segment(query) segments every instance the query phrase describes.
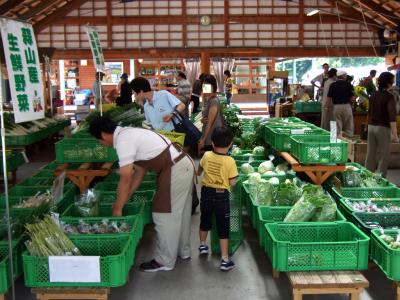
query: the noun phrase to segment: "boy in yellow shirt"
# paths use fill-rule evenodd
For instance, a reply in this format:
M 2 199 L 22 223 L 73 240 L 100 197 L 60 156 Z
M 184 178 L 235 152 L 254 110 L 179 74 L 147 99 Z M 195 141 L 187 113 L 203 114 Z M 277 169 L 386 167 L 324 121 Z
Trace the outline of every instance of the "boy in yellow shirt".
M 233 135 L 230 129 L 226 127 L 216 127 L 211 136 L 213 151 L 207 151 L 201 160 L 197 176 L 201 176 L 204 170 L 204 175 L 202 180 L 201 199 L 200 210 L 201 208 L 200 237 L 200 244 L 199 249 L 200 255 L 207 255 L 209 250 L 206 241 L 208 233 L 212 226 L 212 217 L 214 213 L 216 217 L 217 230 L 219 238 L 221 251 L 221 258 L 220 271 L 228 271 L 234 268 L 235 264 L 228 256 L 229 231 L 230 225 L 230 205 L 229 200 L 230 188 L 235 185 L 238 174 L 236 163 L 233 158 L 227 155 L 227 153 L 232 145 Z

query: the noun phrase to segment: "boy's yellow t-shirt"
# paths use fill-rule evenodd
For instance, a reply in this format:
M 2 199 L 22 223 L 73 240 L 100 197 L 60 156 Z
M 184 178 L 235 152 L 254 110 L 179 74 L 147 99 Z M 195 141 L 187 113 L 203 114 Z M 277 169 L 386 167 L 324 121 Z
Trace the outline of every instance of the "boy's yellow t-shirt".
M 226 189 L 230 190 L 229 180 L 238 177 L 238 173 L 236 164 L 233 158 L 227 155 L 221 154 L 216 153 L 212 151 L 207 151 L 203 156 L 200 162 L 200 166 L 204 169 L 204 175 L 202 181 L 202 185 L 209 187 L 215 188 Z

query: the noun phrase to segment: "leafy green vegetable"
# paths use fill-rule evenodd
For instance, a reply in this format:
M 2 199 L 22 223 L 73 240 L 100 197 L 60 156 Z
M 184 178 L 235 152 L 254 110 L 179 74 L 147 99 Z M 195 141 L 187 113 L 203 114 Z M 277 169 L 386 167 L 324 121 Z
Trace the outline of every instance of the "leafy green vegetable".
M 296 185 L 296 183 L 292 181 L 288 180 L 288 181 L 279 184 L 276 188 L 275 194 L 275 198 L 274 203 L 275 201 L 276 206 L 291 206 L 293 205 L 301 198 L 302 194 L 302 189 Z
M 242 164 L 240 169 L 241 173 L 245 174 L 249 174 L 254 172 L 254 168 L 248 163 L 243 163 L 245 164 Z
M 253 155 L 264 155 L 265 153 L 265 148 L 262 146 L 256 146 L 253 150 Z

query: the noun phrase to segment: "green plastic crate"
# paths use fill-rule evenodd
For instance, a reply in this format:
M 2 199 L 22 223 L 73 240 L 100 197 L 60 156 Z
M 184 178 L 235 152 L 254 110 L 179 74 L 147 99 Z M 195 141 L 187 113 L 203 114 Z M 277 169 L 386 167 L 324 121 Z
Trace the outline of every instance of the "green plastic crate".
M 119 182 L 120 178 L 120 176 L 119 174 L 115 172 L 112 172 L 104 178 L 103 182 Z M 157 176 L 157 174 L 153 172 L 147 172 L 144 177 L 143 180 L 144 181 L 152 181 L 156 182 Z
M 27 252 L 23 253 L 23 258 L 25 285 L 28 287 L 116 287 L 125 285 L 128 273 L 132 265 L 134 252 L 131 241 L 132 237 L 129 235 L 103 236 L 99 235 L 95 236 L 71 236 L 70 239 L 79 249 L 84 256 L 100 256 L 100 265 L 101 283 L 62 283 L 50 282 L 49 271 L 48 257 L 40 257 L 32 256 Z
M 344 164 L 347 160 L 347 142 L 338 139 L 336 143 L 330 143 L 330 135 L 296 135 L 291 137 L 292 144 L 291 147 L 291 154 L 297 158 L 300 163 L 305 164 Z
M 94 190 L 101 195 L 115 194 L 117 191 L 119 182 L 99 182 L 99 183 L 95 185 Z M 153 181 L 142 181 L 142 182 L 138 188 L 137 191 L 153 191 L 153 195 L 156 188 L 156 183 Z
M 55 144 L 56 156 L 56 161 L 60 163 L 64 163 L 77 162 L 81 163 L 88 162 L 109 162 L 116 161 L 118 158 L 115 149 L 111 147 L 107 147 L 102 145 L 95 139 L 63 139 L 63 140 Z
M 321 102 L 312 101 L 306 102 L 300 101 L 298 101 L 294 103 L 294 109 L 296 112 L 311 113 L 317 113 L 321 112 Z
M 235 155 L 233 154 L 231 155 L 233 159 L 237 162 L 243 162 L 241 163 L 247 162 L 250 160 L 266 160 L 266 154 L 260 155 L 256 155 L 252 154 L 253 150 L 241 150 L 241 154 L 237 154 Z
M 17 169 L 18 169 L 18 167 L 26 163 L 23 156 L 21 152 L 14 152 L 7 155 L 6 156 L 7 171 L 13 171 Z M 0 167 L 3 171 L 3 159 L 1 154 L 0 157 Z
M 360 199 L 367 198 L 400 198 L 400 189 L 393 184 L 389 183 L 389 185 L 385 187 L 379 187 L 367 188 L 363 187 L 353 188 L 341 188 L 333 187 L 331 190 L 331 194 L 333 198 L 337 200 L 341 198 L 356 198 Z
M 7 241 L 0 241 L 0 294 L 6 294 L 11 285 L 12 280 L 17 279 L 23 273 L 22 254 L 24 247 L 22 240 L 12 241 L 13 250 L 12 255 L 13 253 L 13 267 L 14 277 L 15 278 L 11 279 L 10 274 L 9 246 Z
M 6 136 L 6 145 L 11 146 L 27 146 L 33 144 L 33 134 L 28 134 L 24 135 L 18 135 Z
M 77 132 L 72 135 L 72 138 L 76 139 L 89 138 L 93 138 L 93 137 L 88 131 L 84 130 L 81 130 Z
M 18 186 L 30 187 L 41 186 L 46 186 L 50 187 L 52 186 L 55 179 L 55 177 L 30 177 L 19 183 Z
M 380 238 L 381 234 L 381 230 L 377 229 L 371 230 L 371 257 L 375 263 L 379 266 L 389 279 L 396 281 L 400 281 L 400 249 L 396 250 L 392 248 L 385 242 Z M 385 229 L 384 232 L 387 235 L 391 236 L 396 239 L 399 232 L 399 230 L 395 230 Z
M 298 271 L 313 271 L 354 270 L 363 270 L 368 268 L 369 237 L 366 235 L 353 224 L 348 222 L 326 223 L 275 223 L 265 224 L 267 232 L 265 244 L 274 270 L 283 272 Z
M 242 204 L 240 200 L 240 187 L 236 185 L 232 188 L 230 195 L 230 221 L 229 244 L 229 254 L 232 255 L 240 246 L 243 240 L 242 212 Z M 213 221 L 211 233 L 211 249 L 213 253 L 221 253 L 217 231 L 215 219 L 213 217 Z
M 400 229 L 400 212 L 396 213 L 369 213 L 353 212 L 353 219 L 355 220 L 355 224 L 366 233 L 370 235 L 372 229 L 382 228 L 389 229 Z
M 147 213 L 147 207 L 146 203 L 134 202 L 129 202 L 124 206 L 123 211 L 123 216 L 128 216 L 142 214 L 143 220 L 144 225 L 148 224 L 152 222 L 152 215 Z M 111 202 L 102 203 L 100 199 L 99 212 L 99 217 L 112 217 L 112 207 L 113 203 Z M 75 204 L 71 204 L 62 214 L 62 217 L 76 217 L 81 218 L 81 216 L 76 208 Z
M 285 218 L 289 212 L 292 208 L 291 206 L 273 206 L 275 207 L 269 206 L 258 206 L 257 209 L 258 220 L 257 229 L 259 236 L 259 241 L 261 246 L 265 248 L 267 246 L 265 245 L 266 235 L 265 224 L 272 223 L 283 222 Z M 336 212 L 336 217 L 335 222 L 345 222 L 346 219 L 338 209 Z M 308 223 L 310 222 L 305 222 Z
M 377 206 L 378 207 L 382 207 L 389 204 L 392 204 L 400 207 L 400 198 L 384 198 L 386 199 L 380 198 L 341 198 L 336 202 L 338 203 L 338 207 L 346 218 L 350 220 L 354 221 L 353 214 L 355 212 L 346 202 L 346 201 L 355 202 L 364 202 L 373 201 Z
M 300 134 L 303 135 L 328 135 L 329 137 L 329 132 L 325 130 L 315 126 L 306 126 L 300 129 L 293 129 L 285 127 L 282 127 L 270 129 L 271 135 L 270 143 L 273 148 L 278 151 L 291 151 L 291 141 L 290 137 L 295 136 Z

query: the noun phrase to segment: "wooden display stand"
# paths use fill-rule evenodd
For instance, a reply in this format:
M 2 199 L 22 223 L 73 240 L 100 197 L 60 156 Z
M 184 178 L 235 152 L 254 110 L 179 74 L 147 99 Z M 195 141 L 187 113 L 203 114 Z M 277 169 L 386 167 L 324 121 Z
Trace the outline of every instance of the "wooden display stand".
M 58 176 L 63 172 L 65 172 L 65 176 L 71 180 L 75 185 L 79 187 L 81 193 L 88 189 L 91 183 L 95 177 L 104 177 L 108 175 L 113 164 L 113 162 L 106 162 L 101 165 L 99 169 L 94 169 L 94 163 L 83 163 L 78 169 L 74 170 L 68 170 L 69 163 L 61 164 L 55 171 L 55 175 Z
M 397 298 L 395 299 L 400 300 L 400 282 L 395 282 L 396 286 L 397 296 Z
M 359 271 L 325 271 L 323 272 L 289 272 L 288 277 L 293 290 L 293 300 L 301 300 L 303 295 L 308 294 L 320 295 L 321 294 L 350 294 L 350 300 L 358 300 L 360 295 L 369 285 L 368 281 Z
M 110 288 L 36 288 L 32 289 L 32 293 L 36 295 L 36 300 L 81 300 L 85 299 L 89 300 L 107 300 L 110 292 Z
M 333 173 L 345 171 L 345 165 L 302 165 L 292 156 L 287 152 L 281 152 L 280 155 L 291 165 L 292 169 L 296 172 L 302 172 L 306 173 L 315 184 L 320 185 L 326 181 Z

